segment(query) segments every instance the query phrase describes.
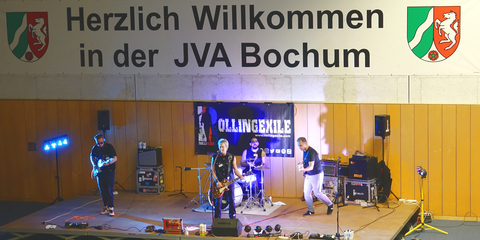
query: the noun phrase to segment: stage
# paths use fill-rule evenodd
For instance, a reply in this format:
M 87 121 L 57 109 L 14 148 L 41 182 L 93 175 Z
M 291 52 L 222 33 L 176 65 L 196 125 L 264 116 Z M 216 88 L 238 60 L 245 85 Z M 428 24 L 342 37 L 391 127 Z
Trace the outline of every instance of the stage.
M 70 239 L 91 237 L 87 239 L 193 239 L 201 237 L 194 234 L 199 230 L 190 231 L 189 235 L 177 234 L 160 234 L 155 232 L 145 233 L 146 227 L 152 225 L 157 229 L 163 229 L 163 218 L 182 218 L 184 227 L 197 227 L 203 223 L 207 225 L 207 230 L 211 229 L 212 217 L 211 212 L 192 211 L 201 206 L 191 201 L 196 194 L 190 193 L 185 196 L 171 192 L 166 192 L 159 194 L 138 194 L 128 191 L 119 191 L 115 198 L 115 217 L 99 214 L 103 205 L 99 195 L 89 194 L 81 195 L 52 205 L 37 212 L 0 227 L 0 231 L 12 233 L 20 237 L 25 237 L 35 234 L 48 234 Z M 302 217 L 307 210 L 305 202 L 298 198 L 277 198 L 273 197 L 274 209 L 268 204 L 265 211 L 258 206 L 244 209 L 242 214 L 242 206 L 237 207 L 237 217 L 243 225 L 251 225 L 252 229 L 259 225 L 263 230 L 268 225 L 273 227 L 279 223 L 282 229 L 281 236 L 289 236 L 296 232 L 301 232 L 306 240 L 309 234 L 316 233 L 334 235 L 337 231 L 337 206 L 332 215 L 326 215 L 327 207 L 319 201 L 315 202 L 315 214 L 310 216 Z M 409 205 L 398 203 L 396 198 L 391 196 L 388 208 L 386 203 L 377 204 L 378 210 L 374 207 L 365 208 L 355 205 L 348 205 L 338 208 L 339 232 L 343 235 L 344 230 L 353 230 L 356 240 L 395 239 L 416 215 L 419 205 Z M 64 228 L 67 220 L 73 223 L 88 223 L 89 227 L 84 229 L 70 228 Z M 219 238 L 247 238 L 247 234 L 243 229 L 240 237 L 216 237 Z M 224 213 L 221 218 L 228 218 L 228 213 Z M 102 227 L 102 231 L 93 227 Z M 205 238 L 214 238 L 211 234 Z

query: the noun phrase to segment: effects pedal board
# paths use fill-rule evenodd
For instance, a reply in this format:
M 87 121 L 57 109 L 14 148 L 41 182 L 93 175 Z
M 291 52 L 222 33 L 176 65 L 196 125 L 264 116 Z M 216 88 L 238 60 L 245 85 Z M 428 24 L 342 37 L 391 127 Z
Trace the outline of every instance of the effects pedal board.
M 315 233 L 311 234 L 310 233 L 309 239 L 335 239 L 335 235 L 327 235 Z
M 87 222 L 79 223 L 66 222 L 65 225 L 66 228 L 76 228 L 81 229 L 88 228 L 89 224 Z

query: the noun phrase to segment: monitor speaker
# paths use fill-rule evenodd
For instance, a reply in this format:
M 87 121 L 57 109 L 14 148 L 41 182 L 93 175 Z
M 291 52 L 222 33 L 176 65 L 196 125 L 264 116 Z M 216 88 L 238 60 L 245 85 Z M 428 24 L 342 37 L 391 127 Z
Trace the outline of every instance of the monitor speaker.
M 102 131 L 109 130 L 110 130 L 110 126 L 109 111 L 107 110 L 102 110 L 97 112 L 98 128 L 98 130 L 104 130 Z
M 212 234 L 215 236 L 227 236 L 238 237 L 241 235 L 243 226 L 241 222 L 237 219 L 227 219 L 215 218 L 213 219 L 212 230 Z
M 385 136 L 390 136 L 390 116 L 388 115 L 375 115 L 375 136 L 380 136 L 383 138 L 385 138 Z

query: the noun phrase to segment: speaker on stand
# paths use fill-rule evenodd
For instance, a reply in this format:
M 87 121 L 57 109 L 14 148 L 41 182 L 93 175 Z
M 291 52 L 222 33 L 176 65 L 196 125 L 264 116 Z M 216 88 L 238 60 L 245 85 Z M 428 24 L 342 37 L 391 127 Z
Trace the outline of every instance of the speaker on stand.
M 390 126 L 390 115 L 375 115 L 375 136 L 379 136 L 382 137 L 382 161 L 386 162 L 385 159 L 384 147 L 385 145 L 384 141 L 386 136 L 390 136 L 391 131 Z M 389 191 L 391 192 L 387 194 L 389 195 L 390 193 L 392 194 L 398 199 L 396 200 L 400 199 L 391 190 Z M 388 197 L 386 195 L 386 199 L 387 205 L 389 208 Z

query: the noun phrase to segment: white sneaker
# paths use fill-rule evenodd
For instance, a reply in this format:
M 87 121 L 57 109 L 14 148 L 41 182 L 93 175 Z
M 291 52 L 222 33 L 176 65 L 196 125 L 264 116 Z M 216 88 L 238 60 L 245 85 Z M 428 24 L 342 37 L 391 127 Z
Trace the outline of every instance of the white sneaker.
M 107 206 L 103 207 L 105 208 L 99 213 L 102 215 L 110 214 L 109 213 L 109 211 Z
M 113 217 L 115 215 L 114 210 L 114 208 L 113 207 L 109 207 L 108 210 L 109 216 Z

